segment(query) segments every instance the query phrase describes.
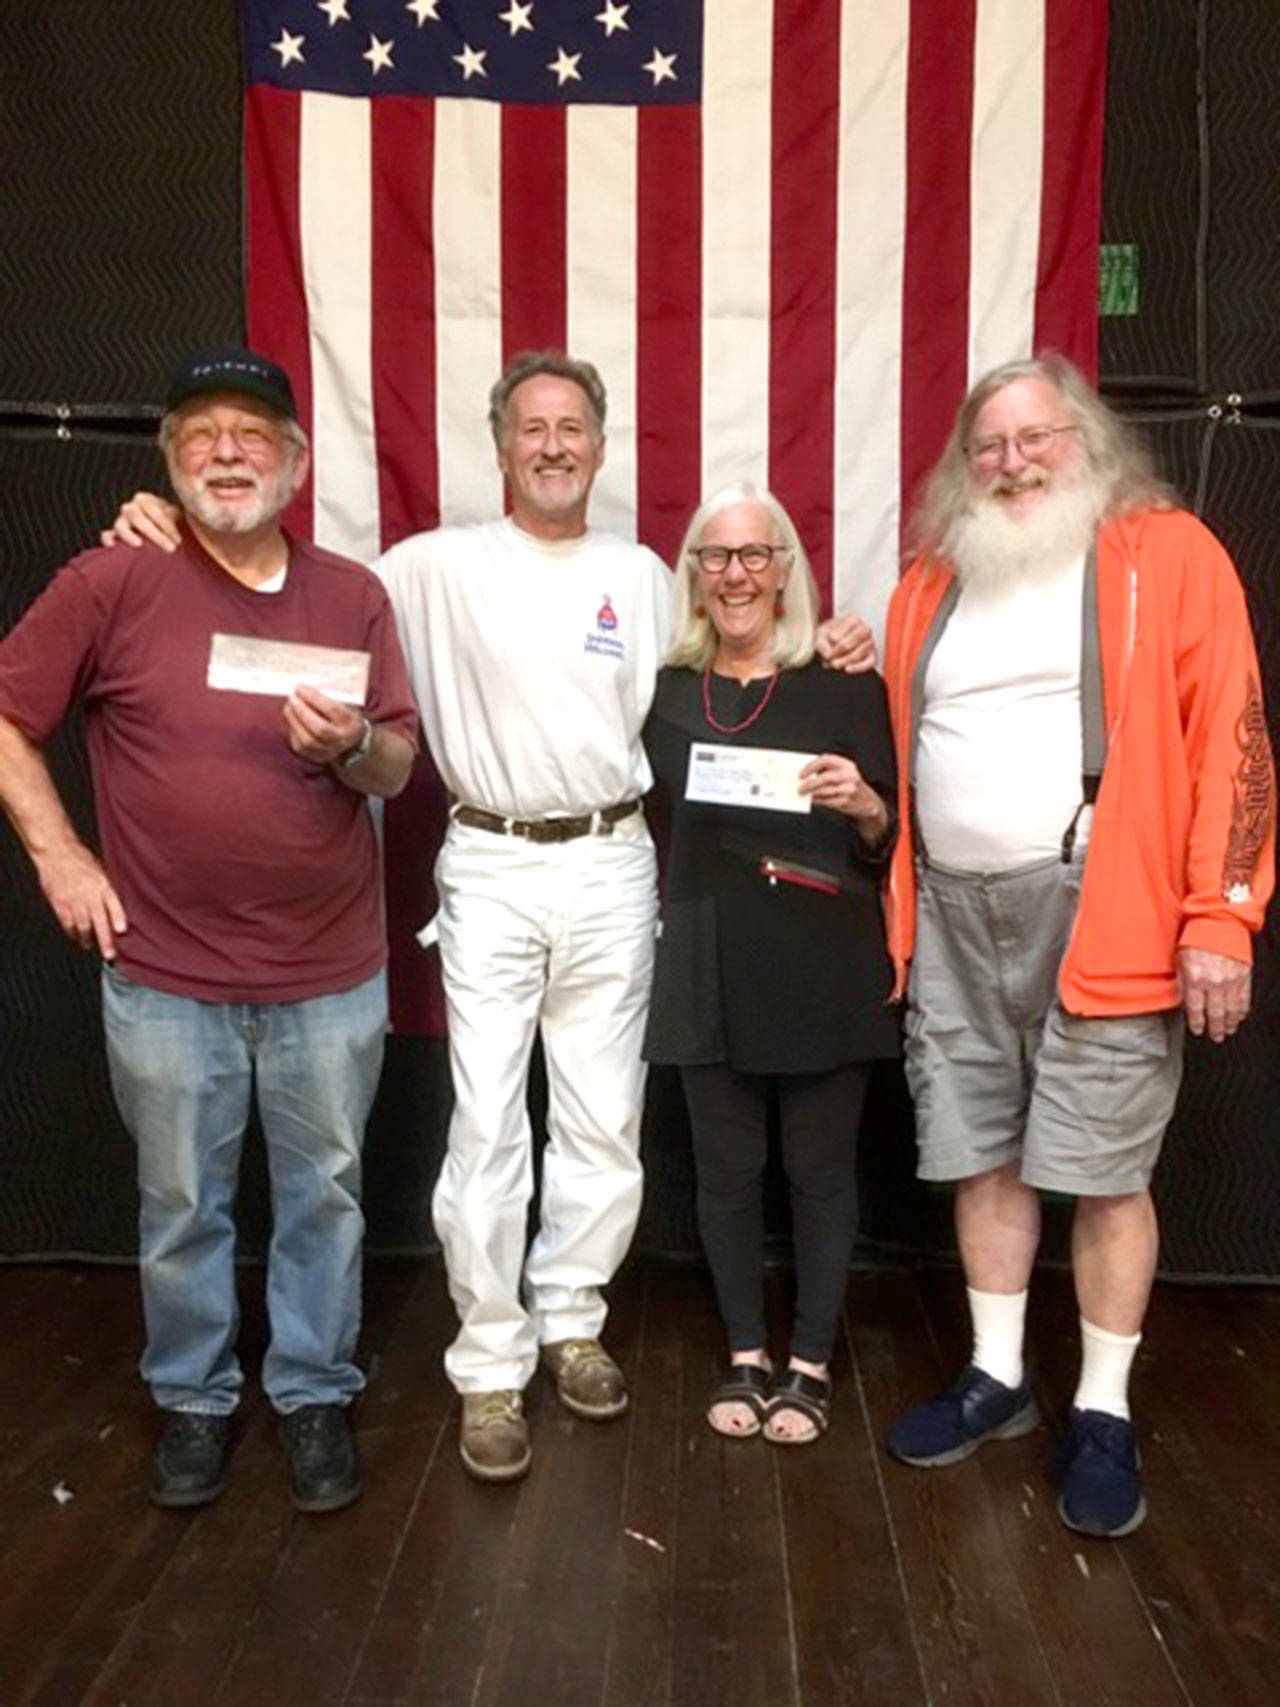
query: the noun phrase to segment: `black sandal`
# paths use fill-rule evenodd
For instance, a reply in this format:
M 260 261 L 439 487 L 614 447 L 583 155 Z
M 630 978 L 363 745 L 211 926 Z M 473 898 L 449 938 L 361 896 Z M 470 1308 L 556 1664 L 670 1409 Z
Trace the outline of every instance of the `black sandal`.
M 776 1379 L 765 1408 L 763 1430 L 765 1438 L 774 1444 L 789 1446 L 805 1445 L 814 1442 L 826 1431 L 829 1420 L 832 1385 L 830 1378 L 820 1378 L 790 1367 Z M 788 1411 L 801 1415 L 813 1423 L 813 1432 L 797 1436 L 772 1432 L 770 1425 L 774 1418 Z
M 708 1404 L 707 1419 L 709 1426 L 723 1437 L 733 1439 L 751 1438 L 760 1432 L 766 1415 L 772 1377 L 772 1368 L 751 1364 L 731 1364 L 728 1376 L 717 1386 Z M 750 1412 L 753 1420 L 750 1427 L 739 1429 L 720 1427 L 710 1415 L 719 1404 L 739 1403 Z

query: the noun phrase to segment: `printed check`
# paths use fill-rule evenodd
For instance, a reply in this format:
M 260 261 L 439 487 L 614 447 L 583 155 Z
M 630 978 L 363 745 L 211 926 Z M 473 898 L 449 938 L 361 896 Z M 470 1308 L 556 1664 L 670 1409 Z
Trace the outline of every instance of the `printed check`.
M 207 680 L 209 688 L 247 693 L 289 696 L 300 683 L 312 686 L 336 701 L 362 707 L 367 696 L 371 654 L 360 650 L 347 650 L 216 632 L 212 637 Z
M 809 814 L 813 805 L 810 796 L 799 793 L 799 773 L 814 755 L 781 749 L 753 748 L 694 742 L 690 748 L 685 794 L 687 800 L 716 804 Z

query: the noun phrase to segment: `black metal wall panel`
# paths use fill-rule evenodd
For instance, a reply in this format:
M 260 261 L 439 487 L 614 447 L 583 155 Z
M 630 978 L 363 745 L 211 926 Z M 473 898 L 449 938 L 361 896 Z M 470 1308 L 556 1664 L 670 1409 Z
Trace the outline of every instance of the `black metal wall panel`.
M 7 828 L 0 840 L 0 1253 L 44 1251 L 128 1255 L 135 1249 L 136 1202 L 131 1145 L 113 1110 L 102 1045 L 94 962 L 65 939 L 39 893 L 31 867 Z M 111 515 L 120 496 L 158 478 L 159 458 L 147 443 L 0 435 L 0 630 L 7 630 L 63 561 L 90 542 L 97 519 Z M 78 718 L 48 745 L 56 784 L 80 832 L 92 838 L 91 794 Z
M 1191 1040 L 1183 1092 L 1168 1136 L 1159 1181 L 1164 1233 L 1163 1265 L 1174 1272 L 1275 1276 L 1280 1272 L 1280 950 L 1280 911 L 1274 905 L 1256 947 L 1254 1013 L 1236 1038 L 1225 1047 Z M 1280 751 L 1280 422 L 1264 425 L 1217 420 L 1205 427 L 1203 518 L 1231 551 L 1244 583 L 1259 652 L 1273 750 Z
M 1174 489 L 1180 502 L 1187 508 L 1197 512 L 1205 476 L 1212 419 L 1204 405 L 1180 410 L 1148 411 L 1128 410 L 1124 417 L 1139 430 L 1150 446 L 1162 474 Z
M 1110 14 L 1102 234 L 1104 243 L 1138 245 L 1139 313 L 1101 320 L 1101 370 L 1108 379 L 1121 385 L 1193 394 L 1202 389 L 1198 354 L 1197 236 L 1201 213 L 1198 93 L 1199 7 L 1195 0 L 1112 0 Z
M 1280 89 L 1280 4 L 1275 0 L 1205 0 L 1205 65 L 1209 199 L 1206 256 L 1207 343 L 1209 389 L 1215 393 L 1280 399 Z
M 1112 0 L 1104 171 L 1103 242 L 1138 246 L 1139 313 L 1103 318 L 1101 333 L 1101 369 L 1115 390 L 1252 399 L 1280 397 L 1280 121 L 1276 84 L 1280 57 L 1280 7 L 1265 0 Z
M 0 206 L 0 300 L 4 305 L 4 332 L 0 344 L 0 401 L 156 402 L 177 349 L 240 335 L 239 54 L 234 0 L 205 0 L 200 5 L 147 0 L 95 5 L 86 0 L 8 0 L 3 15 L 4 52 L 0 56 L 0 151 L 6 160 Z

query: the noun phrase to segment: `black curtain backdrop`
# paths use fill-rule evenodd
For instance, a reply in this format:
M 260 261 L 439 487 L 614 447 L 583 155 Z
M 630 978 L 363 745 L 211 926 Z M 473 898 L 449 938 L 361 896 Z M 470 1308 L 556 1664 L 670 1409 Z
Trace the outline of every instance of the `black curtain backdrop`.
M 175 0 L 91 8 L 79 0 L 22 0 L 7 9 L 0 100 L 7 166 L 0 211 L 0 628 L 8 628 L 59 564 L 90 540 L 124 493 L 161 478 L 150 438 L 173 351 L 240 335 L 239 53 L 233 0 L 192 8 Z M 1233 553 L 1246 583 L 1267 682 L 1274 741 L 1280 682 L 1280 265 L 1274 194 L 1280 175 L 1280 7 L 1257 0 L 1112 0 L 1103 241 L 1136 246 L 1139 312 L 1102 321 L 1103 389 L 1152 436 L 1168 475 Z M 135 1207 L 131 1148 L 109 1100 L 93 967 L 56 929 L 13 836 L 0 829 L 0 1256 L 133 1256 Z M 1274 919 L 1259 948 L 1255 1018 L 1229 1048 L 1193 1044 L 1159 1179 L 1165 1273 L 1280 1279 L 1280 949 Z M 448 1070 L 440 1042 L 393 1037 L 366 1148 L 366 1198 L 372 1251 L 431 1249 L 429 1191 L 441 1157 L 449 1100 Z M 951 1250 L 949 1197 L 914 1182 L 911 1109 L 898 1068 L 876 1074 L 862 1133 L 863 1253 Z M 687 1124 L 675 1075 L 652 1077 L 643 1134 L 648 1186 L 638 1243 L 653 1251 L 697 1250 Z M 55 776 L 76 822 L 88 831 L 92 813 L 80 730 L 74 720 L 50 747 Z M 267 1218 L 259 1135 L 249 1133 L 241 1212 L 245 1252 L 261 1250 Z M 1046 1253 L 1065 1255 L 1064 1205 L 1050 1212 Z M 768 1199 L 772 1229 L 786 1225 L 781 1181 Z

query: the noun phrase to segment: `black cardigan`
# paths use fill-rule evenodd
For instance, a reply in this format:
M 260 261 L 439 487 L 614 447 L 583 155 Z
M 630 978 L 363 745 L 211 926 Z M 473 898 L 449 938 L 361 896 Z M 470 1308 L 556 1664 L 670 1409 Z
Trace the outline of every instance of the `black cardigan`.
M 807 815 L 691 802 L 683 799 L 691 741 L 845 754 L 853 759 L 893 813 L 896 770 L 884 685 L 874 672 L 850 677 L 815 664 L 782 673 L 763 714 L 737 735 L 718 733 L 705 719 L 701 674 L 669 667 L 662 670 L 644 738 L 659 788 L 668 796 L 672 830 L 663 918 L 644 1053 L 647 1061 L 685 1065 L 724 1063 L 743 1073 L 821 1072 L 851 1062 L 899 1053 L 899 1023 L 889 999 L 892 980 L 878 889 L 894 837 L 868 857 L 853 819 L 820 806 Z M 761 679 L 744 685 L 712 675 L 712 712 L 720 724 L 737 725 L 759 704 L 768 684 Z M 828 876 L 840 893 L 768 877 L 761 863 L 773 858 Z

